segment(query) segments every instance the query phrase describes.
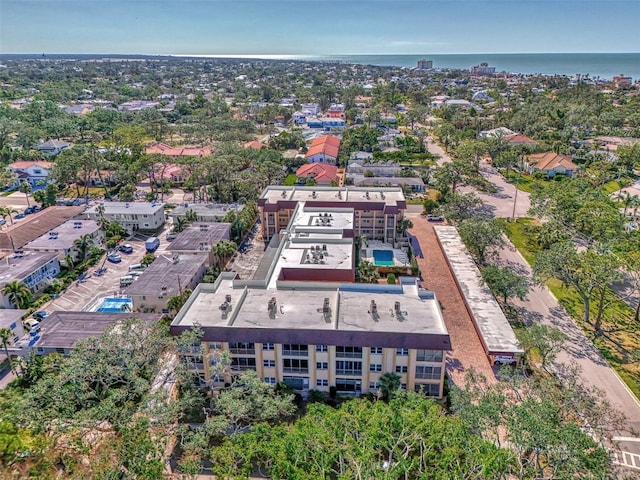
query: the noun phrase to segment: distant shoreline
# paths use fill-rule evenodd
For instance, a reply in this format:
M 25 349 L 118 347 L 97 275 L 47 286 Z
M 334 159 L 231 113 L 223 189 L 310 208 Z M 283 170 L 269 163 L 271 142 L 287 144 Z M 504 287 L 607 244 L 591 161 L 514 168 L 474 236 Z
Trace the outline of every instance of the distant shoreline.
M 272 61 L 335 62 L 386 67 L 416 67 L 418 60 L 423 58 L 432 60 L 434 69 L 450 69 L 467 70 L 473 65 L 485 62 L 496 68 L 496 72 L 506 72 L 520 74 L 560 75 L 564 76 L 588 75 L 594 78 L 610 79 L 616 75 L 624 74 L 640 81 L 640 52 L 634 53 L 504 53 L 495 54 L 487 53 L 463 54 L 418 54 L 346 55 L 258 55 L 202 54 L 48 54 L 17 54 L 0 53 L 0 59 L 36 59 L 40 58 L 57 59 L 77 59 L 81 60 L 98 59 L 133 60 L 187 60 L 191 59 L 210 60 L 257 60 Z

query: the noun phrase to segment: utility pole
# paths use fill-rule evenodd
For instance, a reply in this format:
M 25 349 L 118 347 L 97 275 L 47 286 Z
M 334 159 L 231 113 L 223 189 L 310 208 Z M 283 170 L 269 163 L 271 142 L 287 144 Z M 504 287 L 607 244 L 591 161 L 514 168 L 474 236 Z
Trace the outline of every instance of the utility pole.
M 512 213 L 512 220 L 515 221 L 516 203 L 517 203 L 518 189 L 514 182 L 515 193 Z

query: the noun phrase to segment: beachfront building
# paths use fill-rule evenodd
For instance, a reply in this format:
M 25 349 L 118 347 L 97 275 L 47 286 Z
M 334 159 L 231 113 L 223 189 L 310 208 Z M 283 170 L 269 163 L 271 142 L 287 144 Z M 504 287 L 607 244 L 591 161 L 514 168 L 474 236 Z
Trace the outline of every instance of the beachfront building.
M 433 61 L 431 60 L 422 59 L 417 61 L 417 69 L 422 70 L 429 70 L 433 68 Z
M 0 290 L 4 289 L 5 285 L 15 281 L 26 285 L 34 296 L 38 297 L 51 282 L 60 272 L 60 263 L 55 252 L 22 252 L 21 250 L 11 255 L 6 257 L 0 261 Z M 15 308 L 18 306 L 10 301 L 10 295 L 0 294 L 0 308 Z
M 101 216 L 109 220 L 119 224 L 130 234 L 139 231 L 155 232 L 164 224 L 165 218 L 163 204 L 159 203 L 137 202 L 101 202 L 100 204 L 92 207 L 85 211 L 85 218 L 92 220 L 99 220 Z M 99 211 L 103 209 L 102 213 Z
M 262 193 L 258 201 L 263 240 L 267 241 L 287 227 L 299 202 L 304 202 L 307 207 L 328 208 L 350 208 L 354 210 L 354 221 L 353 228 L 355 237 L 362 236 L 366 238 L 393 244 L 398 237 L 397 228 L 399 220 L 403 218 L 406 207 L 406 200 L 402 189 L 397 187 L 368 188 L 330 187 L 310 187 L 268 186 Z
M 22 248 L 26 251 L 41 252 L 55 252 L 62 264 L 66 264 L 66 256 L 70 255 L 74 262 L 85 260 L 79 257 L 80 250 L 75 242 L 87 235 L 88 245 L 84 254 L 88 254 L 91 246 L 101 247 L 104 237 L 102 230 L 97 222 L 92 220 L 68 220 L 45 234 L 29 242 Z

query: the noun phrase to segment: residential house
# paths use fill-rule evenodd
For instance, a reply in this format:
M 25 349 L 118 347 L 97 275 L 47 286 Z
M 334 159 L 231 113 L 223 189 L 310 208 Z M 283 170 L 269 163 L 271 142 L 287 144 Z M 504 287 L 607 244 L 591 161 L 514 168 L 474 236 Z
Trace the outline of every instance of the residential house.
M 305 156 L 305 157 L 309 163 L 321 163 L 336 164 L 338 158 L 338 154 L 340 143 L 340 139 L 331 135 L 324 135 L 313 140 Z
M 53 168 L 53 163 L 47 161 L 34 160 L 30 161 L 19 161 L 8 164 L 7 169 L 16 174 L 18 178 L 18 182 L 25 181 L 35 186 L 39 182 L 46 182 Z
M 16 281 L 26 284 L 29 288 L 34 296 L 39 296 L 50 283 L 60 272 L 60 264 L 56 253 L 52 252 L 25 252 L 18 250 L 14 254 L 7 256 L 0 261 L 0 292 L 6 284 Z M 10 302 L 9 296 L 0 293 L 0 308 L 16 308 L 16 306 Z
M 632 77 L 628 76 L 623 75 L 625 74 L 619 74 L 621 75 L 614 76 L 612 80 L 616 88 L 618 88 L 627 87 L 632 85 L 633 81 Z
M 130 234 L 139 231 L 155 232 L 165 223 L 164 206 L 160 203 L 136 202 L 101 202 L 101 203 L 86 210 L 84 214 L 85 218 L 97 221 L 102 216 L 111 221 L 117 222 Z M 99 213 L 99 205 L 104 210 L 102 214 Z
M 571 161 L 570 157 L 552 152 L 542 153 L 529 155 L 525 161 L 525 168 L 529 173 L 533 173 L 539 171 L 546 173 L 549 177 L 553 177 L 557 174 L 563 174 L 568 176 L 572 176 L 579 166 Z
M 230 240 L 231 223 L 196 222 L 189 225 L 170 242 L 166 249 L 170 254 L 187 255 L 198 255 L 204 253 L 209 254 L 209 266 L 218 260 L 211 249 L 221 240 Z
M 338 166 L 320 163 L 303 164 L 296 172 L 296 177 L 298 178 L 298 182 L 304 184 L 308 179 L 313 179 L 317 185 L 324 185 L 328 186 L 332 184 L 337 184 L 339 179 L 338 176 Z
M 58 140 L 50 140 L 45 142 L 42 141 L 37 144 L 34 148 L 48 156 L 57 155 L 66 149 L 70 147 L 70 144 L 66 142 Z
M 9 339 L 9 346 L 16 345 L 24 335 L 24 328 L 22 320 L 27 315 L 28 311 L 19 309 L 4 309 L 0 309 L 0 329 L 8 328 L 11 332 L 11 335 Z
M 187 156 L 200 157 L 211 155 L 212 149 L 209 147 L 198 147 L 192 146 L 176 147 L 172 147 L 162 142 L 158 142 L 147 146 L 145 152 L 147 154 L 158 154 L 175 157 Z

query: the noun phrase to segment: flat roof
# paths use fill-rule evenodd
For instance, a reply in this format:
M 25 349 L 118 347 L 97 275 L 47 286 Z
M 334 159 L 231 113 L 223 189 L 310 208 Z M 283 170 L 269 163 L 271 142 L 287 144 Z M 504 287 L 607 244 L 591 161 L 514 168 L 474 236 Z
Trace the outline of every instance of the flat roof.
M 461 239 L 456 228 L 451 226 L 435 226 L 434 230 L 450 267 L 473 319 L 481 339 L 488 354 L 515 353 L 520 354 L 524 352 L 517 339 L 512 328 L 492 293 L 484 283 L 480 272 Z
M 276 203 L 281 201 L 298 202 L 307 201 L 311 202 L 360 203 L 383 203 L 390 206 L 395 206 L 400 202 L 405 202 L 405 197 L 402 188 L 398 187 L 370 187 L 366 188 L 352 187 L 325 187 L 317 186 L 313 187 L 299 186 L 267 186 L 260 196 L 260 200 L 266 201 L 266 203 Z
M 95 220 L 69 220 L 51 230 L 47 233 L 26 244 L 24 248 L 50 249 L 61 250 L 70 248 L 74 245 L 74 241 L 86 234 L 91 235 L 101 228 Z M 51 234 L 55 231 L 55 235 Z
M 136 202 L 101 202 L 99 205 L 93 206 L 86 210 L 85 214 L 98 215 L 97 210 L 98 206 L 104 206 L 104 215 L 125 214 L 147 214 L 154 213 L 164 208 L 162 203 Z
M 0 328 L 9 328 L 10 325 L 14 323 L 21 323 L 23 315 L 24 317 L 28 311 L 20 309 L 0 309 Z
M 57 252 L 25 252 L 21 255 L 10 255 L 0 260 L 0 285 L 2 286 L 14 280 L 23 280 L 35 271 L 48 263 L 57 257 Z
M 83 212 L 85 207 L 81 206 L 52 206 L 34 214 L 28 215 L 24 219 L 17 221 L 12 225 L 6 226 L 0 234 L 0 250 L 11 251 L 22 247 L 29 242 L 54 229 L 67 220 Z
M 163 314 L 143 313 L 115 313 L 93 312 L 70 312 L 56 311 L 40 322 L 40 329 L 39 340 L 31 347 L 66 348 L 74 347 L 78 342 L 93 337 L 98 337 L 109 327 L 119 321 L 133 317 L 141 320 L 155 323 L 160 320 Z M 26 348 L 32 337 L 26 335 L 13 348 Z
M 200 222 L 191 224 L 178 234 L 174 240 L 170 242 L 167 248 L 168 251 L 198 251 L 209 252 L 212 246 L 222 239 L 229 239 L 231 223 L 214 223 Z
M 208 263 L 208 254 L 204 253 L 195 255 L 176 255 L 178 258 L 175 263 L 171 258 L 163 256 L 157 257 L 129 287 L 127 287 L 124 293 L 128 296 L 137 295 L 148 295 L 164 293 L 169 298 L 178 294 L 181 288 L 186 288 L 194 276 L 202 266 Z
M 224 217 L 229 211 L 234 211 L 239 212 L 243 209 L 245 205 L 240 203 L 222 204 L 215 203 L 199 204 L 196 203 L 192 204 L 186 204 L 178 206 L 170 212 L 170 215 L 175 216 L 186 216 L 187 211 L 192 210 L 199 216 L 203 217 L 212 216 Z
M 224 273 L 212 284 L 200 284 L 186 304 L 173 321 L 172 327 L 188 327 L 198 324 L 205 330 L 209 327 L 219 332 L 238 330 L 244 333 L 258 329 L 267 335 L 281 335 L 286 343 L 295 343 L 296 332 L 305 331 L 318 335 L 318 343 L 324 343 L 332 337 L 334 344 L 349 344 L 374 337 L 359 334 L 378 334 L 375 338 L 381 347 L 387 342 L 398 347 L 417 348 L 429 348 L 435 345 L 425 340 L 426 336 L 436 336 L 439 348 L 450 350 L 449 336 L 437 300 L 432 292 L 418 289 L 415 279 L 410 279 L 414 284 L 398 285 L 333 284 L 316 282 L 281 282 L 277 288 L 254 288 L 247 282 L 234 280 L 232 274 Z M 228 299 L 230 306 L 226 311 L 220 308 Z M 275 306 L 269 311 L 269 302 L 273 300 Z

